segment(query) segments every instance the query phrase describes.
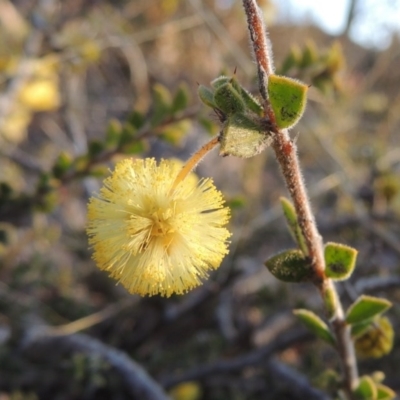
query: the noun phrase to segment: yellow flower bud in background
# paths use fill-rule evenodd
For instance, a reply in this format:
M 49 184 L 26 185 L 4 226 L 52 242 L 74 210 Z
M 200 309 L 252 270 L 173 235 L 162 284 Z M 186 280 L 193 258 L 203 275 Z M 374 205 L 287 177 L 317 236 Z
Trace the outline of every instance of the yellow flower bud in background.
M 12 143 L 20 143 L 26 138 L 27 128 L 31 120 L 31 112 L 27 109 L 23 107 L 20 107 L 15 109 L 4 118 L 0 127 L 0 137 L 3 138 Z
M 26 107 L 33 111 L 51 111 L 57 109 L 60 105 L 60 97 L 57 80 L 53 79 L 40 79 L 27 83 L 21 90 L 19 94 L 19 101 Z
M 379 358 L 391 352 L 393 346 L 394 334 L 393 328 L 388 318 L 385 317 L 381 317 L 363 334 L 355 339 L 355 347 L 357 355 L 362 358 Z
M 197 400 L 201 398 L 202 392 L 201 387 L 198 382 L 190 381 L 189 382 L 185 382 L 178 385 L 173 388 L 170 392 L 171 397 L 175 400 Z

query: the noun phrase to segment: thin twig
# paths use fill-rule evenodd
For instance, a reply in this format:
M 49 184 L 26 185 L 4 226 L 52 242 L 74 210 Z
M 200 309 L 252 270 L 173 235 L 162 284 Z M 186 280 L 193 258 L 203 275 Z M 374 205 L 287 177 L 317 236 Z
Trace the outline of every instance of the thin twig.
M 48 332 L 55 336 L 63 336 L 72 334 L 89 328 L 97 324 L 101 323 L 110 318 L 112 318 L 124 310 L 133 306 L 137 303 L 138 299 L 137 296 L 133 298 L 128 298 L 114 304 L 112 304 L 105 308 L 97 312 L 70 322 L 66 324 L 48 328 Z
M 351 339 L 349 328 L 345 321 L 343 309 L 338 297 L 336 289 L 332 281 L 325 276 L 325 264 L 323 252 L 323 242 L 316 225 L 300 168 L 296 145 L 291 139 L 287 130 L 275 127 L 273 147 L 287 186 L 296 210 L 300 227 L 305 238 L 309 256 L 314 273 L 314 282 L 323 297 L 336 338 L 338 351 L 342 363 L 344 386 L 349 397 L 351 398 L 351 393 L 358 383 L 358 374 L 353 343 Z M 272 62 L 272 56 L 268 42 L 260 9 L 255 0 L 242 0 L 247 18 L 250 37 L 259 73 L 262 78 L 261 88 L 260 92 L 264 99 L 264 107 L 268 120 L 275 125 L 275 115 L 265 93 L 268 76 L 273 73 Z

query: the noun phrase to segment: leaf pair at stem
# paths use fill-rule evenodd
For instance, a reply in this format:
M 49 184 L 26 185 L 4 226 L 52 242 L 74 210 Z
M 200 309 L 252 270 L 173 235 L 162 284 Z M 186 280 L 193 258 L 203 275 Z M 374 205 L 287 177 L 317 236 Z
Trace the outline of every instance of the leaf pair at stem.
M 214 109 L 222 124 L 219 140 L 220 144 L 220 154 L 224 156 L 231 155 L 243 158 L 253 157 L 261 152 L 272 143 L 274 129 L 291 128 L 298 122 L 304 111 L 306 104 L 308 87 L 299 81 L 284 76 L 270 75 L 268 82 L 268 91 L 269 101 L 275 114 L 275 120 L 273 124 L 264 117 L 264 111 L 258 100 L 239 84 L 235 76 L 231 78 L 225 76 L 221 76 L 211 82 L 211 89 L 200 84 L 198 90 L 199 96 L 203 103 Z

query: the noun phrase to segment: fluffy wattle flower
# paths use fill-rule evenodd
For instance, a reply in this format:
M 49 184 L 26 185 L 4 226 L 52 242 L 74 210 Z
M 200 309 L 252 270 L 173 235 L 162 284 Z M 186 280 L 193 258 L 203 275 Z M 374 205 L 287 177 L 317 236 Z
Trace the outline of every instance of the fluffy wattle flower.
M 111 276 L 119 281 L 132 294 L 169 296 L 174 293 L 181 294 L 201 284 L 203 279 L 208 276 L 208 270 L 217 269 L 227 252 L 228 240 L 230 233 L 225 227 L 230 217 L 229 209 L 225 207 L 222 195 L 208 178 L 197 181 L 192 174 L 173 188 L 173 184 L 180 168 L 176 163 L 170 160 L 163 160 L 158 164 L 153 158 L 142 160 L 126 159 L 117 163 L 111 176 L 106 179 L 99 195 L 91 198 L 88 207 L 88 219 L 87 232 L 89 236 L 89 242 L 94 251 L 93 258 L 100 269 L 108 271 Z

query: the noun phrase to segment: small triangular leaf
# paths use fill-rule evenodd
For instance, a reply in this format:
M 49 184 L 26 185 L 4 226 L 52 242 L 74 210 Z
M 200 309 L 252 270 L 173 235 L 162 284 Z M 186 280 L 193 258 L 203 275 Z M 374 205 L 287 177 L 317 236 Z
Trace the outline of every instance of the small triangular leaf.
M 256 98 L 245 89 L 244 88 L 240 86 L 240 90 L 241 96 L 245 104 L 247 109 L 253 112 L 258 116 L 262 116 L 263 112 L 263 108 L 262 107 Z
M 290 233 L 297 244 L 304 254 L 305 256 L 308 252 L 305 240 L 298 223 L 297 215 L 294 207 L 290 201 L 286 197 L 281 197 L 280 200 L 284 215 L 286 219 Z
M 342 244 L 330 242 L 325 245 L 325 249 L 324 253 L 326 265 L 326 276 L 334 280 L 344 280 L 348 278 L 352 273 L 354 269 L 357 255 L 357 250 L 351 247 Z
M 227 115 L 231 115 L 244 112 L 245 108 L 245 105 L 240 93 L 234 87 L 230 81 L 216 88 L 214 95 L 214 101 L 218 109 Z
M 296 80 L 283 76 L 271 75 L 268 80 L 268 93 L 270 102 L 276 118 L 276 123 L 279 128 L 289 128 L 294 126 L 299 120 L 304 112 L 307 100 L 307 96 L 308 86 Z
M 377 397 L 378 391 L 375 383 L 370 376 L 364 376 L 360 378 L 360 379 L 358 387 L 353 392 L 357 400 L 377 400 Z
M 326 323 L 314 313 L 311 311 L 303 309 L 298 309 L 293 311 L 294 313 L 308 329 L 312 332 L 317 336 L 327 342 L 333 345 L 335 344 L 335 340 Z
M 220 75 L 220 76 L 214 79 L 211 83 L 211 84 L 214 89 L 216 89 L 221 86 L 231 81 L 232 78 L 227 77 L 229 76 L 224 75 Z
M 312 271 L 310 262 L 299 249 L 294 249 L 282 252 L 272 257 L 265 262 L 265 264 L 269 271 L 278 279 L 285 282 L 300 282 L 308 280 L 312 275 Z
M 198 94 L 200 99 L 205 105 L 210 107 L 214 109 L 217 108 L 217 107 L 214 101 L 214 94 L 212 90 L 207 87 L 203 85 L 199 85 L 198 88 Z
M 351 305 L 347 312 L 346 321 L 350 324 L 356 324 L 372 318 L 384 312 L 392 306 L 392 303 L 386 299 L 374 297 L 372 296 L 362 295 Z

